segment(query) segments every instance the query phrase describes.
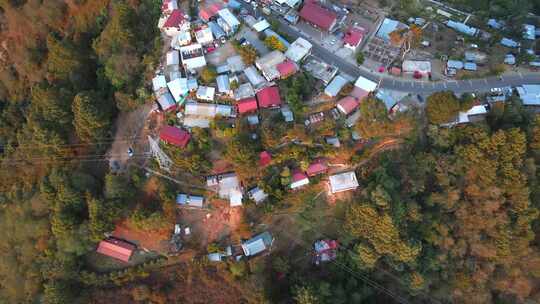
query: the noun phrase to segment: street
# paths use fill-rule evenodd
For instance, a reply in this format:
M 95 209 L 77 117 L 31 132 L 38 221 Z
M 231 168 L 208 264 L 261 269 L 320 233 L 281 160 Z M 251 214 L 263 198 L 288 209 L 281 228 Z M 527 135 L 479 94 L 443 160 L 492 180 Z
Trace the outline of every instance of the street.
M 386 77 L 351 63 L 329 51 L 315 42 L 308 36 L 298 31 L 280 17 L 273 15 L 265 15 L 267 19 L 278 21 L 279 25 L 279 30 L 286 34 L 294 39 L 301 37 L 309 41 L 313 45 L 312 54 L 328 63 L 336 66 L 342 72 L 355 78 L 362 76 L 380 84 L 379 87 L 398 91 L 418 93 L 417 94 L 448 90 L 458 93 L 471 92 L 485 92 L 494 87 L 515 86 L 526 84 L 536 84 L 540 83 L 540 73 L 533 72 L 509 76 L 504 76 L 500 78 L 495 76 L 486 78 L 466 80 L 434 81 L 422 81 L 400 80 L 390 77 Z M 251 14 L 254 14 L 254 10 L 251 5 L 241 2 L 242 6 Z M 259 11 L 258 16 L 263 15 Z

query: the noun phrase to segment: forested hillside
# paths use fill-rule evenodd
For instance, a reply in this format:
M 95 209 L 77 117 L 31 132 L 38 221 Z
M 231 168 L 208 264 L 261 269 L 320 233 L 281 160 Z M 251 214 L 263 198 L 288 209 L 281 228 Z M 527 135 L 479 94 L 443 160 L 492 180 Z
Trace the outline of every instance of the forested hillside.
M 78 279 L 81 269 L 80 256 L 95 248 L 95 242 L 101 239 L 104 231 L 110 231 L 112 221 L 125 208 L 126 188 L 130 183 L 121 177 L 110 175 L 105 179 L 107 163 L 98 160 L 111 140 L 113 119 L 118 111 L 128 110 L 146 102 L 151 95 L 145 84 L 158 62 L 161 50 L 159 31 L 156 27 L 160 12 L 160 3 L 151 0 L 135 1 L 82 0 L 78 1 L 18 1 L 0 1 L 0 144 L 1 166 L 0 223 L 2 234 L 0 238 L 0 303 L 34 302 L 41 299 L 48 303 L 71 303 L 82 295 Z M 78 155 L 94 155 L 84 158 Z

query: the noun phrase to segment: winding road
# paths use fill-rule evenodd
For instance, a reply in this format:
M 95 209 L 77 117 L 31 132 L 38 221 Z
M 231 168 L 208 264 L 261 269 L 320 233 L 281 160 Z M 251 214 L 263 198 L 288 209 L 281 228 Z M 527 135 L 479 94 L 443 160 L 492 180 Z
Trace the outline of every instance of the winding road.
M 312 54 L 328 63 L 338 67 L 340 71 L 355 78 L 362 76 L 380 84 L 379 87 L 404 92 L 411 92 L 419 94 L 448 90 L 458 93 L 471 92 L 485 92 L 494 87 L 515 86 L 526 84 L 540 84 L 540 73 L 531 72 L 505 76 L 466 80 L 430 81 L 403 80 L 390 77 L 386 77 L 362 67 L 360 67 L 336 55 L 316 42 L 310 37 L 300 32 L 280 17 L 274 14 L 266 17 L 279 23 L 279 30 L 294 39 L 301 37 L 309 41 L 313 45 Z M 259 16 L 263 14 L 258 9 L 254 9 L 251 5 L 241 2 L 242 6 L 252 14 Z

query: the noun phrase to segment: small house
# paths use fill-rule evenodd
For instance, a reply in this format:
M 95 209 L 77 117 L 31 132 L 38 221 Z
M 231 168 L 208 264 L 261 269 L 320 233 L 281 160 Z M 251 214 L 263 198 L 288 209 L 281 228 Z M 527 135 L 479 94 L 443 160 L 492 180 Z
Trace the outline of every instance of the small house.
M 248 80 L 253 86 L 257 88 L 263 84 L 265 83 L 265 79 L 261 75 L 254 66 L 250 65 L 244 71 L 245 75 Z
M 187 131 L 168 125 L 161 128 L 159 135 L 160 139 L 164 142 L 181 148 L 185 148 L 190 141 L 191 135 Z
M 357 109 L 360 103 L 359 102 L 356 98 L 350 96 L 346 96 L 338 101 L 336 106 L 337 108 L 342 114 L 347 115 L 351 114 L 353 111 Z
M 241 100 L 246 98 L 253 97 L 255 96 L 255 92 L 251 84 L 249 83 L 245 83 L 240 85 L 239 86 L 234 92 L 234 99 L 237 100 Z
M 177 195 L 176 199 L 176 203 L 181 206 L 186 206 L 191 207 L 202 208 L 204 202 L 204 198 L 205 197 L 186 194 L 181 193 Z
M 299 17 L 305 21 L 311 24 L 315 27 L 325 31 L 331 31 L 337 23 L 337 14 L 319 5 L 315 0 L 310 1 L 305 1 L 304 5 L 300 11 Z
M 265 78 L 269 81 L 275 80 L 280 77 L 280 74 L 276 67 L 279 64 L 285 61 L 286 59 L 285 55 L 281 51 L 275 50 L 257 59 L 255 62 L 256 67 L 260 70 Z
M 511 48 L 516 48 L 520 47 L 520 43 L 517 42 L 511 39 L 507 38 L 502 38 L 500 42 L 500 44 L 506 47 Z
M 354 85 L 358 90 L 358 92 L 354 95 L 353 96 L 360 100 L 361 99 L 365 97 L 371 92 L 375 91 L 378 85 L 377 83 L 370 80 L 362 76 L 359 76 Z
M 446 24 L 449 27 L 463 34 L 465 34 L 471 36 L 475 36 L 479 33 L 478 29 L 467 25 L 463 23 L 454 21 L 452 20 L 448 20 Z
M 345 33 L 343 38 L 343 42 L 345 47 L 351 49 L 355 53 L 357 49 L 361 43 L 364 35 L 365 29 L 357 27 L 349 27 Z
M 237 55 L 235 56 L 234 56 L 227 58 L 227 63 L 229 66 L 229 68 L 232 73 L 241 72 L 245 70 L 245 65 L 241 57 L 242 56 Z
M 465 62 L 464 65 L 464 70 L 471 71 L 477 71 L 477 64 L 473 62 Z
M 174 99 L 177 103 L 183 103 L 185 97 L 189 91 L 188 85 L 187 82 L 187 78 L 177 78 L 167 83 L 167 85 Z
M 232 91 L 230 87 L 230 84 L 228 75 L 224 74 L 221 74 L 216 77 L 217 86 L 218 88 L 218 92 L 221 94 L 227 95 L 231 95 L 232 93 Z
M 257 101 L 254 97 L 250 97 L 239 101 L 236 106 L 239 114 L 251 113 L 256 111 L 258 110 L 258 106 Z
M 269 232 L 264 232 L 260 234 L 244 242 L 243 242 L 241 246 L 245 256 L 248 257 L 256 255 L 268 249 L 273 245 L 274 239 Z
M 257 204 L 261 203 L 262 202 L 268 198 L 268 194 L 265 193 L 261 188 L 257 187 L 254 188 L 248 191 L 248 195 L 250 199 L 251 199 Z
M 196 93 L 196 97 L 201 100 L 209 101 L 213 101 L 214 99 L 215 93 L 215 89 L 214 87 L 204 86 L 199 86 Z
M 171 13 L 168 17 L 163 26 L 163 29 L 168 36 L 173 36 L 177 35 L 181 32 L 190 30 L 190 23 L 188 19 L 190 17 L 181 10 L 179 9 L 173 9 Z
M 99 253 L 107 256 L 127 263 L 135 250 L 136 246 L 132 244 L 122 240 L 115 238 L 108 238 L 100 242 L 96 251 Z
M 212 22 L 208 22 L 207 24 L 211 30 L 213 35 L 215 38 L 216 39 L 220 39 L 226 36 L 226 34 L 222 28 L 215 22 L 211 21 Z
M 262 108 L 269 108 L 278 107 L 282 104 L 281 99 L 278 87 L 277 86 L 273 86 L 271 87 L 267 87 L 263 89 L 256 93 L 257 98 L 259 106 Z
M 240 25 L 240 23 L 238 19 L 232 14 L 230 10 L 225 8 L 218 11 L 219 18 L 217 20 L 218 25 L 223 29 L 228 36 L 230 36 L 236 32 L 236 31 Z
M 214 39 L 212 31 L 210 27 L 206 26 L 199 29 L 195 31 L 195 34 L 196 40 L 199 44 L 203 45 L 207 45 L 213 43 Z
M 296 73 L 298 70 L 297 66 L 293 61 L 287 60 L 277 65 L 276 67 L 280 75 L 280 78 L 283 79 L 287 78 L 292 75 Z
M 308 167 L 306 171 L 307 175 L 310 177 L 312 177 L 317 175 L 326 173 L 328 169 L 328 166 L 325 160 L 320 159 L 311 163 Z
M 328 136 L 330 137 L 325 137 L 325 142 L 330 145 L 334 146 L 335 148 L 339 148 L 340 146 L 340 142 L 338 137 L 332 136 Z
M 359 185 L 354 171 L 349 171 L 351 172 L 346 172 L 330 176 L 329 179 L 330 188 L 330 192 L 333 194 L 350 190 L 356 189 Z
M 295 170 L 294 172 L 293 170 L 292 177 L 291 176 L 292 183 L 290 184 L 290 188 L 293 189 L 297 189 L 308 184 L 309 184 L 309 179 L 307 175 L 303 172 L 299 170 Z
M 286 123 L 287 122 L 293 122 L 294 120 L 294 116 L 292 112 L 289 108 L 288 106 L 282 106 L 281 108 L 281 112 L 283 117 Z
M 168 111 L 176 109 L 176 104 L 172 95 L 167 91 L 166 91 L 161 94 L 160 93 L 157 99 L 157 102 L 162 111 Z
M 195 43 L 197 44 L 193 44 L 180 48 L 180 52 L 182 64 L 186 70 L 192 70 L 200 68 L 206 66 L 206 62 L 201 44 Z
M 301 37 L 299 37 L 292 43 L 285 53 L 285 56 L 291 60 L 298 63 L 300 61 L 311 53 L 312 45 L 310 42 L 305 39 Z
M 166 65 L 169 66 L 175 65 L 179 65 L 180 61 L 180 59 L 179 52 L 176 50 L 171 50 L 166 53 Z
M 166 79 L 164 75 L 156 75 L 152 80 L 153 91 L 156 92 L 164 88 L 167 88 L 167 83 Z
M 326 87 L 324 91 L 325 94 L 330 97 L 336 97 L 344 86 L 348 83 L 348 80 L 343 77 L 339 75 L 337 75 Z

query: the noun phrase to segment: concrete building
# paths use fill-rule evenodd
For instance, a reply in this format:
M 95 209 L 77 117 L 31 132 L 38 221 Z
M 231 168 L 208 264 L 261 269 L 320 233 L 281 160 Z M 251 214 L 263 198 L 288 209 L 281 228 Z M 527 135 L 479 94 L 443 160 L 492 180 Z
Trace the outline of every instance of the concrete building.
M 298 63 L 300 61 L 311 53 L 312 45 L 310 42 L 301 37 L 300 37 L 294 41 L 290 46 L 285 53 L 285 56 L 291 60 Z
M 330 176 L 329 179 L 330 188 L 330 192 L 333 194 L 350 190 L 356 189 L 359 185 L 354 171 L 346 172 Z

